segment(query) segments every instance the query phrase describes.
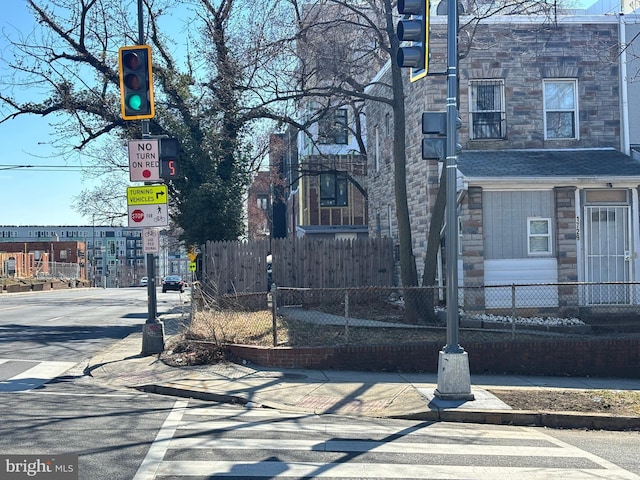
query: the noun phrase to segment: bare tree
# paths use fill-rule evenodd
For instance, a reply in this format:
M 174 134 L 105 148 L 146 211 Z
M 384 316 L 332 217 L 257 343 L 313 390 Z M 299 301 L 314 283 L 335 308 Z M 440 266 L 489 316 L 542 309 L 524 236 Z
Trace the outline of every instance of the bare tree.
M 237 61 L 244 53 L 228 48 L 234 41 L 232 24 L 233 0 L 218 2 L 200 0 L 195 6 L 190 2 L 170 2 L 163 0 L 143 0 L 145 25 L 145 42 L 152 46 L 154 54 L 154 75 L 156 90 L 156 117 L 150 121 L 150 132 L 155 135 L 169 135 L 179 139 L 182 147 L 181 169 L 185 177 L 170 184 L 174 206 L 174 217 L 184 232 L 184 239 L 194 244 L 210 240 L 237 238 L 244 230 L 241 199 L 255 164 L 251 146 L 247 137 L 248 125 L 253 119 L 243 106 L 246 92 L 246 67 Z M 113 172 L 126 170 L 124 138 L 141 138 L 140 123 L 122 121 L 119 109 L 117 51 L 120 46 L 138 43 L 136 1 L 114 2 L 103 0 L 53 0 L 46 2 L 28 0 L 27 4 L 38 26 L 30 34 L 19 34 L 10 38 L 14 58 L 4 58 L 6 75 L 0 80 L 4 86 L 0 95 L 1 123 L 26 114 L 56 119 L 59 136 L 55 141 L 64 154 L 75 151 L 110 150 L 96 160 L 103 163 L 113 162 Z M 190 4 L 195 9 L 189 18 L 189 28 L 184 27 L 188 41 L 176 50 L 175 41 L 166 37 L 163 25 L 170 25 L 169 16 L 180 7 L 185 11 Z M 92 207 L 79 207 L 86 214 L 100 212 L 109 217 L 118 215 L 96 195 L 84 191 L 79 201 L 93 200 Z M 28 93 L 24 94 L 18 90 L 20 86 L 28 86 Z

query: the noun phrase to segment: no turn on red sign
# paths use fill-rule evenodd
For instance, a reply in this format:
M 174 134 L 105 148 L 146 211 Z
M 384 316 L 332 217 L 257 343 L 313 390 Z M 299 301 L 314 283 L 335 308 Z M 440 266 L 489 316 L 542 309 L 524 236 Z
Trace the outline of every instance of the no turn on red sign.
M 145 139 L 141 140 L 129 140 L 128 147 L 130 181 L 142 181 L 146 182 L 161 181 L 159 162 L 159 143 L 157 139 Z

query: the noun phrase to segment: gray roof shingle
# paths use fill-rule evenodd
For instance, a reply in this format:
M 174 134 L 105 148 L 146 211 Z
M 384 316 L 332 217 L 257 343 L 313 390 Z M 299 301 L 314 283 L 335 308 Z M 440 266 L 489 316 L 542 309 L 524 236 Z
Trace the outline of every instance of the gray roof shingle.
M 464 176 L 469 178 L 492 177 L 604 177 L 608 176 L 625 177 L 640 176 L 640 161 L 613 149 L 562 149 L 556 150 L 542 149 L 540 150 L 494 150 L 462 151 L 458 156 L 457 163 L 458 169 Z

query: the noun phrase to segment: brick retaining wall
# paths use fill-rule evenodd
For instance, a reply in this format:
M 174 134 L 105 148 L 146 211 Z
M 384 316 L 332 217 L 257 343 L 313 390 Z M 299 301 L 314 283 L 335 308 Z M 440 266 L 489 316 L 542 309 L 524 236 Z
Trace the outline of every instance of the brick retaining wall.
M 627 339 L 602 339 L 583 341 L 570 341 L 475 343 L 463 345 L 469 356 L 471 374 L 495 373 L 537 375 L 554 375 L 640 378 L 640 338 Z M 442 348 L 442 344 L 428 343 L 417 344 L 321 347 L 260 347 L 241 345 L 230 345 L 230 351 L 236 356 L 258 365 L 271 367 L 373 371 L 437 372 L 438 353 Z

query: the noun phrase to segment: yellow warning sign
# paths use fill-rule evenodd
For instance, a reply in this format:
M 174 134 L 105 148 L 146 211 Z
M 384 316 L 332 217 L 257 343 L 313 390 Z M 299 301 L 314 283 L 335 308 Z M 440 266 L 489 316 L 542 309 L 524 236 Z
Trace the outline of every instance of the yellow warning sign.
M 167 185 L 148 185 L 144 186 L 127 187 L 127 206 L 142 205 L 167 204 Z

